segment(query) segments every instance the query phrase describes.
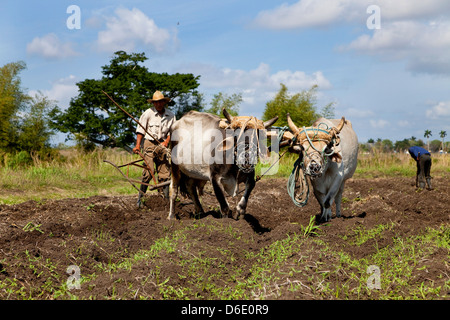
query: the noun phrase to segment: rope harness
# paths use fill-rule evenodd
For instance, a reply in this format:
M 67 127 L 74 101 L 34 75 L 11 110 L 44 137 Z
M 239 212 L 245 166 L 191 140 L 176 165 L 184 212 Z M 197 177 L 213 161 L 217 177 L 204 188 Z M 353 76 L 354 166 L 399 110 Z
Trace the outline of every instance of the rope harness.
M 298 139 L 301 145 L 307 141 L 308 145 L 307 149 L 302 151 L 304 156 L 295 161 L 294 166 L 287 183 L 287 190 L 294 204 L 299 207 L 302 207 L 306 205 L 308 201 L 310 192 L 310 181 L 308 177 L 321 175 L 328 161 L 328 157 L 333 155 L 335 151 L 333 147 L 329 153 L 325 152 L 327 146 L 331 143 L 336 146 L 340 143 L 340 139 L 338 135 L 338 131 L 334 127 L 330 129 L 327 124 L 321 123 L 316 127 L 307 127 L 303 126 L 302 130 L 295 134 L 291 143 L 292 146 Z M 315 158 L 323 164 L 318 170 L 315 166 L 309 166 L 305 168 L 304 158 L 310 159 L 310 164 L 312 161 L 316 161 Z M 328 144 L 322 150 L 318 150 L 313 142 L 317 142 L 322 140 Z M 319 154 L 319 158 L 316 153 L 308 152 L 311 148 Z
M 234 117 L 232 122 L 227 125 L 224 129 L 231 129 L 235 130 L 240 129 L 240 131 L 234 151 L 236 162 L 240 172 L 247 173 L 254 171 L 257 163 L 258 155 L 262 154 L 260 148 L 259 142 L 259 138 L 257 132 L 258 129 L 264 129 L 263 123 L 259 120 L 252 116 L 249 117 L 243 116 L 239 117 Z M 251 129 L 255 130 L 250 137 L 250 141 L 240 141 L 243 134 L 246 129 Z M 256 143 L 253 141 L 256 140 Z

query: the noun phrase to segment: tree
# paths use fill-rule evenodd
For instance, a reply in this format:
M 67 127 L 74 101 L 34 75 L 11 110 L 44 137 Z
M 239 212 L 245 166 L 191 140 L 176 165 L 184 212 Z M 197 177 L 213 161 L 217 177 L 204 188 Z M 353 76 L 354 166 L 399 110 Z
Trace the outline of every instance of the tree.
M 424 135 L 425 138 L 427 138 L 427 146 L 428 150 L 430 150 L 429 139 L 430 136 L 432 136 L 432 134 L 430 130 L 425 130 Z
M 394 145 L 394 149 L 399 152 L 406 150 L 411 146 L 410 141 L 411 140 L 404 138 L 406 139 L 404 139 L 400 141 L 396 141 Z
M 119 51 L 114 54 L 109 64 L 102 67 L 102 78 L 98 80 L 92 79 L 87 79 L 78 83 L 79 93 L 77 97 L 72 98 L 68 110 L 62 110 L 57 107 L 51 111 L 52 127 L 64 133 L 70 133 L 69 139 L 74 139 L 75 135 L 79 138 L 86 139 L 87 145 L 94 143 L 106 147 L 121 147 L 131 152 L 130 146 L 135 142 L 136 123 L 120 110 L 113 103 L 102 91 L 107 93 L 122 107 L 137 120 L 146 109 L 152 106 L 147 101 L 157 89 L 172 100 L 167 107 L 175 113 L 178 118 L 190 109 L 201 110 L 202 106 L 201 100 L 202 96 L 197 91 L 199 77 L 191 74 L 171 74 L 150 72 L 143 64 L 147 59 L 144 53 L 136 53 L 128 54 L 123 51 Z
M 441 151 L 442 149 L 445 153 L 444 146 L 444 138 L 445 138 L 447 134 L 446 131 L 442 130 L 441 130 L 439 134 L 441 139 L 442 139 Z
M 394 146 L 394 145 L 391 140 L 387 139 L 385 139 L 381 141 L 381 145 L 382 151 L 387 152 L 391 152 L 393 150 Z
M 232 116 L 238 116 L 240 107 L 239 105 L 242 101 L 242 95 L 241 93 L 229 95 L 220 92 L 214 95 L 214 97 L 211 102 L 211 107 L 205 111 L 205 112 L 217 115 L 223 117 L 222 111 L 224 107 Z
M 289 113 L 295 124 L 299 127 L 306 126 L 310 126 L 319 116 L 316 110 L 316 101 L 317 85 L 314 85 L 310 90 L 301 92 L 291 95 L 288 93 L 288 89 L 285 85 L 281 83 L 280 91 L 277 93 L 274 99 L 266 103 L 265 111 L 261 120 L 266 121 L 276 116 L 280 117 L 276 123 L 277 126 L 287 126 L 287 113 Z
M 53 133 L 49 126 L 48 112 L 49 112 L 51 108 L 55 106 L 55 102 L 49 99 L 40 92 L 38 92 L 35 96 L 30 98 L 29 104 L 26 108 L 27 110 L 18 122 L 17 126 L 17 145 L 16 149 L 22 151 L 26 151 L 31 154 L 36 153 L 41 155 L 41 159 L 46 153 L 51 155 L 50 139 Z
M 334 102 L 332 102 L 326 105 L 321 109 L 320 116 L 328 119 L 332 119 L 335 118 L 335 113 Z
M 21 81 L 19 73 L 26 68 L 26 64 L 20 60 L 19 62 L 9 63 L 0 68 L 0 149 L 9 153 L 22 153 L 23 156 L 31 159 L 30 154 L 35 154 L 43 158 L 52 155 L 50 143 L 50 139 L 53 133 L 49 127 L 47 114 L 53 103 L 40 92 L 33 97 L 24 93 L 21 87 Z
M 434 152 L 439 152 L 441 145 L 441 141 L 437 139 L 430 141 L 430 147 L 429 151 Z
M 29 100 L 29 97 L 23 93 L 21 86 L 21 80 L 19 76 L 19 73 L 26 68 L 26 64 L 22 61 L 9 63 L 0 68 L 0 149 L 7 151 L 14 151 L 14 147 L 17 138 L 15 125 L 18 120 L 18 112 L 23 109 L 26 104 Z

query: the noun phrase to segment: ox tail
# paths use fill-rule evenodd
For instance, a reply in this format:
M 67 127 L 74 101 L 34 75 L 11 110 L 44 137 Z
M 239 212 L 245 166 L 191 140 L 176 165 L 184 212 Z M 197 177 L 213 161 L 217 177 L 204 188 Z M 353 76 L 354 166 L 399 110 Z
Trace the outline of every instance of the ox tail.
M 179 181 L 179 188 L 180 192 L 184 197 L 188 197 L 189 196 L 186 184 L 188 179 L 189 179 L 185 174 L 181 173 L 181 177 Z

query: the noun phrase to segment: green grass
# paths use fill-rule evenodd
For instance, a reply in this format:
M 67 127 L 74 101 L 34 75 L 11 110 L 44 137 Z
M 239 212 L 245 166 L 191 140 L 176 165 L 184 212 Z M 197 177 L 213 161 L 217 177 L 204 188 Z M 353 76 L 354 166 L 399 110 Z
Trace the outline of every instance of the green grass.
M 374 252 L 362 258 L 355 257 L 346 250 L 346 246 L 360 246 L 370 239 L 378 241 L 388 232 L 395 232 L 395 224 L 378 225 L 370 229 L 356 228 L 339 246 L 326 242 L 321 238 L 322 226 L 314 228 L 314 233 L 304 231 L 311 230 L 310 225 L 301 226 L 300 232 L 287 235 L 259 250 L 241 249 L 254 240 L 244 235 L 230 224 L 220 220 L 204 221 L 194 220 L 187 222 L 180 221 L 181 228 L 175 231 L 166 229 L 164 234 L 147 248 L 132 252 L 120 246 L 110 232 L 102 228 L 90 234 L 91 244 L 99 248 L 108 248 L 108 258 L 101 262 L 84 262 L 87 243 L 80 246 L 73 252 L 67 254 L 76 259 L 82 270 L 80 284 L 84 292 L 83 299 L 259 299 L 290 298 L 339 299 L 449 299 L 450 281 L 444 267 L 449 261 L 449 254 L 440 261 L 443 270 L 433 280 L 414 276 L 419 271 L 427 273 L 434 255 L 442 250 L 450 250 L 450 228 L 446 225 L 434 228 L 426 228 L 421 234 L 411 237 L 393 237 L 390 244 L 382 248 L 374 247 Z M 5 299 L 80 299 L 77 290 L 69 290 L 66 282 L 68 277 L 59 263 L 26 251 L 15 253 L 16 257 L 9 262 L 0 261 L 1 266 L 8 271 L 10 263 L 41 280 L 39 287 L 30 287 L 19 281 L 20 275 L 0 279 L 0 298 Z M 380 270 L 380 289 L 371 289 L 368 285 L 368 266 L 377 266 Z M 108 278 L 108 294 L 90 294 L 98 285 L 98 280 Z M 202 235 L 213 235 L 221 237 L 226 245 L 205 242 Z M 125 280 L 124 275 L 132 272 L 135 279 Z M 174 273 L 168 274 L 165 270 L 178 270 Z M 27 232 L 39 232 L 29 228 Z
M 114 167 L 107 163 L 103 162 L 104 158 L 118 164 L 124 164 L 139 158 L 137 156 L 129 155 L 123 151 L 105 150 L 107 151 L 98 150 L 88 154 L 83 154 L 73 151 L 68 154 L 65 161 L 37 162 L 31 166 L 11 168 L 6 166 L 0 167 L 0 204 L 13 204 L 28 200 L 53 199 L 59 199 L 69 197 L 87 197 L 100 194 L 110 195 L 133 194 L 137 191 L 126 181 Z M 129 176 L 139 180 L 142 169 L 130 165 Z M 122 168 L 123 172 L 127 173 L 127 168 Z

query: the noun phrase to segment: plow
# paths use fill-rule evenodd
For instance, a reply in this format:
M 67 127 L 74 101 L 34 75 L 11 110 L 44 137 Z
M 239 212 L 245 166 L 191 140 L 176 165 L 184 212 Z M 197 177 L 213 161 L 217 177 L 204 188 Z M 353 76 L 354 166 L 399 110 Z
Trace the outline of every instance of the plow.
M 162 183 L 157 184 L 153 172 L 153 170 L 149 169 L 148 165 L 145 166 L 137 163 L 146 159 L 139 159 L 128 163 L 120 165 L 116 165 L 116 164 L 108 160 L 102 160 L 105 162 L 111 165 L 116 168 L 125 179 L 140 193 L 142 193 L 142 191 L 137 187 L 136 187 L 135 183 L 138 183 L 142 185 L 147 185 L 149 189 L 149 190 L 153 190 L 164 187 L 170 184 L 170 180 Z M 145 183 L 139 180 L 133 179 L 129 177 L 129 167 L 132 166 L 136 166 L 145 169 L 149 170 L 152 175 L 153 180 L 155 184 L 154 185 L 148 184 L 150 183 Z M 128 167 L 126 173 L 125 173 L 120 169 L 124 167 Z
M 104 160 L 102 161 L 111 165 L 118 170 L 121 175 L 140 193 L 138 194 L 143 194 L 140 188 L 136 187 L 135 183 L 148 186 L 148 190 L 153 190 L 164 187 L 170 184 L 170 181 L 163 182 L 158 184 L 155 177 L 154 173 L 154 169 L 149 165 L 144 156 L 139 150 L 138 154 L 141 158 L 122 165 L 118 165 L 108 160 Z M 129 170 L 130 166 L 135 166 L 149 171 L 152 177 L 154 184 L 152 185 L 129 177 Z M 125 110 L 121 106 L 115 102 L 113 98 L 109 96 L 106 92 L 102 90 L 103 93 L 122 111 L 135 122 L 144 129 L 144 131 L 152 137 L 161 147 L 166 149 L 170 160 L 170 150 L 162 145 L 143 125 Z M 126 173 L 123 172 L 121 168 L 123 168 L 126 167 L 127 169 Z M 145 164 L 139 164 L 142 160 Z

